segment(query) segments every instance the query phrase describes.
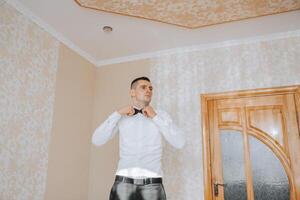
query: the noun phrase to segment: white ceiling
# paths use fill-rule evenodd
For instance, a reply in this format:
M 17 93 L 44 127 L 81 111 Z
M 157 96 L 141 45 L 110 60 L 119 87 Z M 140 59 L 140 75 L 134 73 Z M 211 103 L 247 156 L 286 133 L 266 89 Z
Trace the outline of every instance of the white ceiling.
M 289 31 L 300 30 L 300 10 L 273 15 L 209 26 L 196 29 L 189 29 L 154 21 L 98 11 L 81 7 L 73 0 L 5 0 L 15 7 L 21 12 L 49 32 L 60 41 L 97 66 L 105 65 L 150 57 L 176 51 L 181 48 L 186 48 L 198 46 L 203 46 L 231 40 L 235 40 Z M 101 28 L 106 25 L 113 26 L 113 32 L 109 33 L 104 33 Z

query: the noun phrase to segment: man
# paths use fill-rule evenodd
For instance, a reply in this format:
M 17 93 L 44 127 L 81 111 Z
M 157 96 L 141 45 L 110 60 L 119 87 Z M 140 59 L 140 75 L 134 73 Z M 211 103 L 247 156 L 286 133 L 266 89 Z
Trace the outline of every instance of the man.
M 116 175 L 115 182 L 112 187 L 109 200 L 165 200 L 166 196 L 162 182 L 162 178 L 163 174 L 161 168 L 162 143 L 161 140 L 162 137 L 173 146 L 177 148 L 183 148 L 185 141 L 182 131 L 178 129 L 166 112 L 154 110 L 150 104 L 153 90 L 150 80 L 146 77 L 140 77 L 133 80 L 131 84 L 130 93 L 132 100 L 132 105 L 124 107 L 113 113 L 95 130 L 92 139 L 93 144 L 100 146 L 105 143 L 114 136 L 117 131 L 119 132 L 120 158 Z

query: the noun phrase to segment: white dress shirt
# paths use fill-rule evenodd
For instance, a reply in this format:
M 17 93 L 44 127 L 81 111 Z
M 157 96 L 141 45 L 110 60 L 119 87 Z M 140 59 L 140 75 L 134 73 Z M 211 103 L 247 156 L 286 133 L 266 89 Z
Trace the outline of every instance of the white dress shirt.
M 163 173 L 161 169 L 162 143 L 161 138 L 162 135 L 166 141 L 176 148 L 183 148 L 185 141 L 184 134 L 173 122 L 169 115 L 163 111 L 156 111 L 157 115 L 151 119 L 140 113 L 132 116 L 123 116 L 116 112 L 112 113 L 95 131 L 92 138 L 92 143 L 98 146 L 102 145 L 109 140 L 119 131 L 120 160 L 118 164 L 117 175 L 119 175 L 136 178 L 143 177 L 162 177 Z

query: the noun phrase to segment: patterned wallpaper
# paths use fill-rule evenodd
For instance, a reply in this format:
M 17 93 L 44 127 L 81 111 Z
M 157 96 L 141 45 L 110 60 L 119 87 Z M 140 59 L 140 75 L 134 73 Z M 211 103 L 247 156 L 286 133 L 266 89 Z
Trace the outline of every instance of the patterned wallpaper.
M 96 9 L 103 11 L 138 17 L 154 20 L 186 27 L 191 28 L 195 28 L 215 24 L 260 16 L 289 11 L 291 10 L 300 9 L 300 0 L 249 0 L 245 1 L 227 0 L 220 1 L 218 0 L 187 0 L 183 1 L 173 0 L 152 0 L 136 1 L 120 0 L 116 1 L 102 0 L 74 0 L 84 7 Z
M 38 27 L 14 9 L 7 4 L 2 2 L 0 6 L 0 200 L 42 200 L 44 196 L 47 172 L 48 156 L 48 146 L 51 132 L 54 98 L 55 83 L 57 67 L 59 43 L 47 33 Z
M 207 93 L 280 86 L 300 84 L 300 31 L 285 33 L 280 34 L 280 37 L 268 36 L 261 38 L 256 38 L 240 41 L 236 41 L 226 42 L 214 45 L 214 47 L 187 52 L 181 52 L 171 55 L 165 55 L 153 60 L 151 71 L 151 76 L 155 91 L 153 99 L 157 108 L 163 109 L 169 112 L 181 128 L 185 131 L 187 139 L 187 146 L 182 150 L 174 150 L 169 145 L 165 145 L 163 160 L 163 168 L 165 176 L 164 180 L 168 198 L 170 200 L 203 200 L 203 188 L 202 155 L 202 141 L 200 107 L 200 94 Z

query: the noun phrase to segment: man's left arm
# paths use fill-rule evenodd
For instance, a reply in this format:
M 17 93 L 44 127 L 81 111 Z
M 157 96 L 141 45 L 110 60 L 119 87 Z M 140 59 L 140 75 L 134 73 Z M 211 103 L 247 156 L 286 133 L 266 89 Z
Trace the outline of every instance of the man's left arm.
M 183 131 L 179 128 L 178 128 L 169 115 L 169 114 L 163 111 L 159 111 L 155 112 L 152 107 L 145 109 L 146 113 L 146 117 L 148 114 L 148 117 L 152 118 L 153 122 L 156 124 L 159 129 L 159 130 L 167 141 L 169 143 L 176 148 L 180 149 L 184 147 L 185 141 L 185 139 Z

